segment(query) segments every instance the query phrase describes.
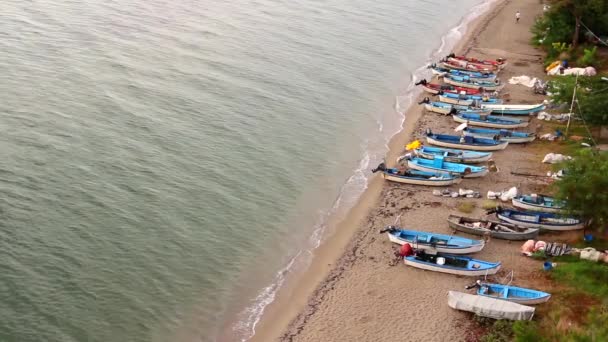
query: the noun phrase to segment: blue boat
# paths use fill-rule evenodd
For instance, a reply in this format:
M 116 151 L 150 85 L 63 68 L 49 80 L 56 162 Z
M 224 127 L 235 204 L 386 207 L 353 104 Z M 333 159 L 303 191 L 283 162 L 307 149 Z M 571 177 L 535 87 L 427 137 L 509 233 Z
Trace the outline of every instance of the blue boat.
M 424 104 L 426 110 L 437 113 L 446 115 L 459 113 L 478 114 L 482 115 L 484 114 L 488 115 L 491 113 L 489 110 L 485 110 L 465 105 L 460 105 L 442 102 L 435 101 L 431 102 L 427 97 L 419 104 Z
M 451 85 L 460 87 L 473 88 L 478 89 L 476 88 L 481 88 L 487 91 L 498 91 L 502 89 L 505 85 L 492 81 L 493 82 L 487 81 L 477 81 L 473 80 L 469 77 L 465 76 L 463 77 L 459 76 L 447 75 L 444 78 L 444 82 Z
M 523 227 L 539 228 L 541 229 L 555 231 L 564 231 L 582 229 L 586 226 L 583 221 L 577 218 L 560 216 L 559 214 L 553 213 L 529 211 L 524 212 L 520 211 L 502 208 L 497 208 L 496 213 L 498 218 L 502 221 L 514 224 Z
M 408 167 L 418 170 L 433 172 L 450 172 L 460 174 L 464 178 L 473 178 L 485 176 L 488 172 L 488 168 L 484 166 L 475 166 L 464 164 L 448 162 L 444 161 L 443 156 L 435 156 L 433 160 L 415 157 L 408 159 Z
M 545 105 L 541 103 L 542 104 L 534 104 L 530 105 L 522 104 L 482 104 L 481 107 L 485 109 L 491 110 L 492 113 L 507 115 L 529 115 L 534 113 L 539 112 L 545 109 Z
M 419 251 L 414 255 L 404 257 L 404 263 L 410 266 L 426 270 L 434 271 L 458 275 L 471 276 L 477 276 L 492 275 L 498 272 L 501 266 L 501 262 L 491 262 L 475 259 L 465 256 L 441 253 L 433 254 L 428 254 L 423 251 Z
M 485 97 L 477 95 L 472 95 L 449 93 L 439 93 L 439 100 L 442 102 L 454 104 L 465 105 L 473 105 L 480 106 L 484 104 L 501 104 L 502 100 L 497 98 Z
M 460 183 L 462 179 L 460 175 L 443 172 L 430 172 L 415 170 L 400 170 L 396 168 L 387 168 L 383 162 L 378 167 L 372 170 L 373 173 L 382 172 L 382 177 L 387 180 L 399 183 L 418 185 L 435 186 L 447 186 Z
M 490 72 L 485 72 L 462 70 L 450 69 L 441 67 L 437 67 L 434 63 L 433 65 L 429 66 L 433 74 L 440 76 L 453 75 L 451 76 L 469 77 L 470 79 L 479 80 L 493 81 L 498 76 L 494 73 Z
M 426 139 L 428 143 L 432 145 L 450 148 L 483 151 L 492 151 L 503 150 L 508 146 L 508 142 L 484 138 L 477 138 L 470 136 L 461 136 L 441 134 L 435 134 L 428 130 Z
M 474 114 L 464 113 L 460 113 L 453 116 L 454 121 L 461 123 L 466 123 L 470 125 L 482 127 L 492 128 L 507 129 L 519 128 L 528 126 L 529 122 L 524 120 L 504 117 L 503 116 L 485 115 Z
M 433 159 L 437 156 L 442 156 L 445 161 L 460 163 L 480 163 L 489 160 L 492 156 L 492 152 L 482 152 L 451 149 L 428 146 L 423 146 L 413 151 L 416 156 L 427 159 Z M 401 158 L 397 161 L 400 162 Z
M 510 143 L 525 143 L 533 141 L 536 137 L 534 133 L 520 132 L 501 129 L 500 130 L 496 129 L 466 127 L 463 131 L 465 135 L 471 136 L 479 138 L 492 138 L 497 137 L 501 141 L 506 141 Z
M 526 305 L 532 305 L 546 302 L 550 299 L 551 295 L 548 293 L 537 290 L 508 285 L 489 283 L 478 281 L 475 285 L 467 287 L 468 288 L 477 287 L 477 295 L 487 297 L 503 300 Z
M 558 201 L 553 198 L 549 196 L 534 194 L 529 195 L 521 195 L 516 197 L 512 199 L 513 206 L 527 210 L 532 210 L 544 212 L 551 212 L 555 213 L 563 210 L 565 206 L 565 202 Z
M 459 254 L 468 254 L 478 252 L 484 248 L 485 244 L 484 240 L 476 240 L 455 236 L 410 230 L 401 229 L 394 226 L 389 226 L 381 232 L 386 232 L 390 241 L 402 245 L 408 243 L 416 249 L 420 249 L 425 250 L 444 253 Z

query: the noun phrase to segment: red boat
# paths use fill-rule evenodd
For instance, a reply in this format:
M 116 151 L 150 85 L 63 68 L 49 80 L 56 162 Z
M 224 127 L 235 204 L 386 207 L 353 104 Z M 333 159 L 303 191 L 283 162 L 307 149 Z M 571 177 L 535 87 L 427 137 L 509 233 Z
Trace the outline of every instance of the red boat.
M 449 85 L 444 85 L 429 83 L 424 79 L 414 84 L 417 85 L 422 85 L 424 90 L 432 94 L 439 94 L 440 92 L 447 93 L 452 93 L 459 94 L 464 92 L 468 95 L 477 95 L 483 93 L 483 90 L 477 89 L 458 87 L 453 86 Z

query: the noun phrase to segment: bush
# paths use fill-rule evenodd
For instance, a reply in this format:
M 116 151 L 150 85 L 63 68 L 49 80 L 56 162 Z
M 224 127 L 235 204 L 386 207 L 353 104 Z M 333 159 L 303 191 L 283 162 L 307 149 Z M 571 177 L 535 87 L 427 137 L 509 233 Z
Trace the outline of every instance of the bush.
M 461 202 L 457 207 L 457 208 L 460 212 L 467 213 L 472 213 L 473 211 L 476 206 L 474 202 Z
M 514 335 L 513 340 L 517 342 L 542 342 L 547 340 L 543 337 L 542 337 L 537 324 L 532 321 L 516 321 L 512 327 Z
M 577 63 L 580 67 L 595 66 L 596 66 L 598 62 L 597 57 L 597 46 L 595 46 L 591 49 L 584 49 L 583 54 L 583 56 L 578 59 Z

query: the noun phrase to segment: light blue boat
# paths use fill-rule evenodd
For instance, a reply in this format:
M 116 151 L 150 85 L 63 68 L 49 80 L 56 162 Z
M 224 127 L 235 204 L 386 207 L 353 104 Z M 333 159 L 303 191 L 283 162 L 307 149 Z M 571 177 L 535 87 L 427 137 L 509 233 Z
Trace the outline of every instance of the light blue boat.
M 536 137 L 534 133 L 521 132 L 513 131 L 502 129 L 476 128 L 472 127 L 466 127 L 463 131 L 465 135 L 472 136 L 478 138 L 492 138 L 497 137 L 501 141 L 505 141 L 511 143 L 525 143 L 533 141 Z
M 470 151 L 454 149 L 441 148 L 429 146 L 423 146 L 415 150 L 414 149 L 414 154 L 419 157 L 427 159 L 433 159 L 437 156 L 442 156 L 445 161 L 459 163 L 480 163 L 489 160 L 492 156 L 492 152 L 486 152 Z M 401 161 L 401 157 L 399 161 Z
M 484 248 L 485 244 L 484 240 L 474 240 L 456 236 L 440 234 L 411 230 L 400 229 L 399 227 L 389 226 L 384 230 L 388 235 L 389 241 L 402 245 L 409 243 L 413 248 L 437 252 L 456 254 L 468 254 L 478 252 Z
M 407 184 L 431 186 L 447 186 L 460 183 L 462 179 L 459 174 L 453 174 L 445 172 L 430 172 L 415 170 L 400 170 L 396 168 L 387 168 L 385 164 L 381 163 L 378 167 L 372 170 L 373 173 L 382 172 L 382 176 L 385 180 Z
M 565 217 L 555 213 L 540 212 L 532 211 L 520 211 L 502 208 L 497 208 L 496 213 L 497 217 L 502 221 L 514 224 L 523 227 L 540 228 L 540 229 L 556 231 L 564 231 L 582 229 L 586 226 L 583 221 L 574 217 Z
M 528 126 L 529 122 L 525 120 L 510 118 L 502 116 L 486 115 L 482 115 L 471 113 L 460 113 L 453 116 L 454 121 L 461 123 L 466 123 L 470 125 L 481 127 L 491 128 L 508 129 L 519 128 Z
M 444 161 L 443 156 L 435 156 L 435 158 L 431 160 L 422 158 L 415 157 L 408 159 L 408 167 L 417 170 L 435 172 L 450 172 L 460 174 L 464 178 L 473 178 L 485 176 L 488 172 L 488 168 L 484 166 L 475 166 L 464 164 L 448 162 Z
M 541 103 L 542 104 L 534 104 L 530 105 L 520 104 L 482 104 L 481 106 L 482 108 L 490 110 L 492 113 L 506 115 L 528 115 L 536 113 L 541 111 L 545 109 L 545 105 Z
M 537 290 L 508 285 L 480 282 L 479 281 L 473 286 L 477 288 L 477 295 L 487 297 L 503 300 L 526 305 L 532 305 L 546 302 L 550 299 L 551 294 Z
M 554 213 L 559 212 L 563 210 L 565 206 L 565 202 L 558 201 L 551 197 L 542 195 L 533 194 L 531 195 L 522 195 L 512 198 L 512 204 L 516 207 L 521 208 L 527 210 L 532 210 L 544 212 L 550 212 Z
M 445 101 L 445 99 L 451 99 L 459 101 L 465 100 L 466 101 L 471 101 L 471 103 L 488 104 L 501 104 L 502 100 L 497 98 L 475 95 L 458 94 L 452 93 L 440 93 L 440 101 L 447 102 L 451 103 L 453 101 Z
M 450 75 L 454 76 L 467 77 L 471 79 L 484 80 L 493 81 L 497 76 L 495 73 L 489 72 L 467 71 L 463 70 L 450 69 L 446 68 L 438 67 L 434 64 L 429 67 L 433 74 L 441 76 Z
M 492 151 L 503 150 L 508 146 L 508 142 L 484 138 L 477 138 L 470 136 L 461 136 L 441 134 L 435 134 L 430 131 L 427 131 L 427 143 L 432 145 L 451 148 L 484 151 Z
M 478 114 L 482 115 L 484 114 L 489 115 L 491 112 L 487 110 L 476 108 L 466 105 L 460 105 L 443 102 L 433 101 L 432 102 L 426 97 L 423 102 L 426 110 L 437 113 L 446 115 L 459 113 Z
M 439 253 L 431 255 L 422 251 L 411 256 L 404 256 L 404 264 L 426 270 L 434 271 L 458 275 L 471 276 L 477 276 L 492 275 L 498 272 L 501 266 L 500 262 L 495 263 L 471 258 L 466 256 L 455 255 L 451 254 Z
M 487 81 L 477 81 L 470 78 L 471 77 L 463 76 L 446 75 L 444 78 L 444 82 L 451 85 L 456 86 L 470 88 L 481 88 L 487 91 L 498 91 L 502 89 L 505 85 L 492 81 L 493 82 Z

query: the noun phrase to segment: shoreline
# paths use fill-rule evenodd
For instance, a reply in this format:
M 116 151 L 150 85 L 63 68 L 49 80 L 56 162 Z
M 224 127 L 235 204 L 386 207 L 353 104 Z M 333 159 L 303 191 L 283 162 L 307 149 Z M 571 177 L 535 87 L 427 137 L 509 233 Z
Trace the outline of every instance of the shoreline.
M 366 218 L 369 222 L 371 212 L 378 204 L 381 195 L 386 192 L 387 184 L 379 177 L 370 177 L 366 188 L 344 219 L 339 222 L 329 222 L 333 232 L 313 253 L 312 260 L 309 267 L 299 274 L 290 276 L 274 301 L 267 308 L 256 328 L 256 332 L 250 341 L 292 340 L 307 322 L 307 318 L 315 313 L 316 308 L 340 278 L 341 273 L 348 269 L 356 259 L 355 255 L 362 240 L 369 235 L 370 231 L 363 235 L 359 234 Z M 411 140 L 422 124 L 422 119 L 427 115 L 422 107 L 416 105 L 423 92 L 415 90 L 409 105 L 403 113 L 405 117 L 399 131 L 389 139 L 386 160 L 390 163 L 403 153 L 403 146 Z M 464 23 L 464 35 L 459 39 L 451 50 L 466 53 L 472 48 L 477 34 L 484 30 L 488 21 L 495 17 L 509 0 L 492 0 L 475 6 L 485 5 L 489 7 L 481 14 Z M 441 45 L 434 52 L 442 51 Z M 462 22 L 451 30 L 459 28 Z M 413 78 L 412 84 L 417 80 Z

